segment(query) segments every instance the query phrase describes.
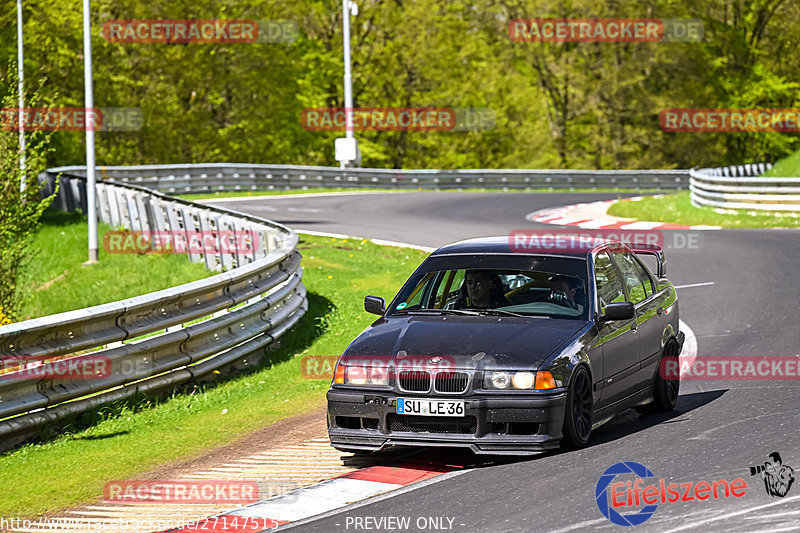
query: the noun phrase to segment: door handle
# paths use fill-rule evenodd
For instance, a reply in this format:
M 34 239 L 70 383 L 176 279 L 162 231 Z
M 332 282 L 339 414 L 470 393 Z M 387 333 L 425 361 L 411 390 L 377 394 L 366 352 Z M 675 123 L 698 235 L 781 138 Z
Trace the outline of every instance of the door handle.
M 663 315 L 664 311 L 663 307 L 659 306 L 657 310 L 657 314 L 660 316 Z

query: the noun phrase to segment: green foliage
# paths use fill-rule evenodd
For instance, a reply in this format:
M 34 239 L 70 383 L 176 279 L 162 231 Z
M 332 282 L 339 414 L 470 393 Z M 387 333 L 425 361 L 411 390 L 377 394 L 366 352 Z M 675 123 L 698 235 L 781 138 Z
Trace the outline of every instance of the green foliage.
M 800 4 L 781 0 L 740 0 L 706 3 L 691 0 L 619 1 L 600 3 L 590 0 L 414 0 L 360 0 L 358 16 L 352 18 L 354 105 L 362 107 L 481 107 L 493 109 L 497 123 L 487 130 L 436 132 L 358 132 L 366 166 L 397 168 L 488 168 L 515 167 L 628 168 L 705 166 L 777 159 L 798 148 L 797 133 L 667 133 L 659 130 L 659 111 L 666 108 L 787 107 L 798 105 L 800 90 L 797 83 Z M 141 131 L 97 133 L 99 164 L 191 163 L 219 161 L 335 165 L 332 140 L 343 133 L 306 131 L 299 122 L 303 108 L 343 106 L 341 7 L 340 0 L 255 0 L 244 4 L 230 0 L 169 1 L 99 0 L 92 3 L 95 100 L 98 107 L 139 107 L 145 120 Z M 30 80 L 45 80 L 44 93 L 66 107 L 83 103 L 80 6 L 66 0 L 25 3 L 26 72 Z M 513 18 L 695 18 L 704 22 L 705 38 L 701 43 L 536 43 L 511 41 L 507 23 Z M 101 35 L 102 23 L 114 19 L 188 19 L 289 19 L 298 23 L 301 37 L 292 43 L 160 44 L 107 42 Z M 78 164 L 83 161 L 84 139 L 80 131 L 54 134 L 52 164 Z M 0 61 L 14 56 L 15 12 L 11 9 L 0 15 Z
M 800 177 L 800 149 L 789 156 L 777 162 L 774 167 L 764 174 L 765 177 Z
M 53 198 L 41 199 L 38 175 L 44 168 L 49 136 L 40 131 L 26 134 L 25 168 L 24 173 L 20 167 L 21 154 L 18 128 L 0 128 L 0 325 L 15 319 L 19 310 L 19 280 L 30 256 L 30 241 L 39 224 L 39 218 Z M 16 69 L 9 68 L 9 73 L 1 82 L 11 89 L 1 100 L 3 108 L 18 108 Z M 34 106 L 38 99 L 35 94 L 31 100 Z

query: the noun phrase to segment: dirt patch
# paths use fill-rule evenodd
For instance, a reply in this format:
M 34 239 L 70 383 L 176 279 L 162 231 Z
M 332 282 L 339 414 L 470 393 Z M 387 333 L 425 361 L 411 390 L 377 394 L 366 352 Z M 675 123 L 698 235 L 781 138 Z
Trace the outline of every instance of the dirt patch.
M 35 289 L 38 292 L 42 291 L 47 289 L 55 283 L 60 281 L 64 279 L 70 271 L 67 268 L 63 273 L 48 281 L 44 283 Z
M 168 464 L 137 476 L 138 479 L 172 479 L 187 471 L 195 471 L 206 470 L 218 465 L 256 454 L 264 450 L 308 441 L 313 438 L 327 435 L 327 428 L 325 402 L 320 402 L 313 410 L 307 413 L 284 419 L 243 436 L 225 446 L 208 451 L 196 458 Z

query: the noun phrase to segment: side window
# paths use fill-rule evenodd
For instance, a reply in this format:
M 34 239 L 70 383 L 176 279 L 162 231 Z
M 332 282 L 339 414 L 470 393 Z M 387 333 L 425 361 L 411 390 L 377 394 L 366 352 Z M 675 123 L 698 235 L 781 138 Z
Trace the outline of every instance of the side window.
M 619 267 L 622 273 L 624 282 L 631 302 L 635 304 L 643 300 L 650 294 L 652 294 L 652 286 L 650 286 L 650 291 L 646 294 L 645 285 L 640 275 L 640 266 L 636 263 L 635 259 L 627 253 L 613 253 L 614 260 Z
M 625 301 L 623 289 L 618 274 L 606 252 L 600 252 L 595 257 L 595 274 L 600 311 L 602 314 L 606 305 L 610 303 Z
M 635 266 L 638 274 L 643 283 L 646 297 L 650 297 L 654 291 L 654 285 L 652 280 L 641 263 L 636 257 L 632 257 L 633 263 Z

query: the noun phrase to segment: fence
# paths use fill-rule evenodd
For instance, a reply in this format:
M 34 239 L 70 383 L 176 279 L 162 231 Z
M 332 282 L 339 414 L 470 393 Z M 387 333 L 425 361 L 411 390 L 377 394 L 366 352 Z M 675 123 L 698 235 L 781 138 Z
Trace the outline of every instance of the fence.
M 134 230 L 183 232 L 204 231 L 221 236 L 222 230 L 259 235 L 258 244 L 251 251 L 226 254 L 189 252 L 189 260 L 204 262 L 207 268 L 221 272 L 202 280 L 121 301 L 35 319 L 0 327 L 0 351 L 6 372 L 0 375 L 0 446 L 8 447 L 34 433 L 40 425 L 142 392 L 166 391 L 191 380 L 201 380 L 214 371 L 252 366 L 304 315 L 308 307 L 295 232 L 284 226 L 260 218 L 217 207 L 202 206 L 130 185 L 105 181 L 97 185 L 98 214 L 105 223 Z M 37 375 L 37 369 L 46 369 L 63 359 L 77 368 L 91 360 L 107 362 L 108 372 L 93 378 L 73 379 Z M 70 211 L 86 204 L 86 180 L 75 175 L 62 175 L 56 206 Z M 45 190 L 52 192 L 57 171 L 49 171 L 42 176 Z
M 688 186 L 689 170 L 544 170 L 540 169 L 520 170 L 509 169 L 497 170 L 472 169 L 458 170 L 406 170 L 322 167 L 310 166 L 241 164 L 217 163 L 219 164 L 118 166 L 98 167 L 98 178 L 146 187 L 152 190 L 173 194 L 241 190 L 297 189 L 317 187 L 423 189 L 453 189 L 478 188 L 523 189 L 540 188 L 557 190 L 610 188 L 661 189 L 669 190 L 684 189 Z M 52 170 L 81 174 L 85 173 L 84 167 L 64 167 Z
M 719 168 L 691 169 L 690 174 L 690 191 L 692 203 L 697 206 L 706 205 L 720 208 L 774 211 L 800 211 L 800 178 L 779 177 L 773 178 L 759 177 L 773 165 L 761 163 Z

